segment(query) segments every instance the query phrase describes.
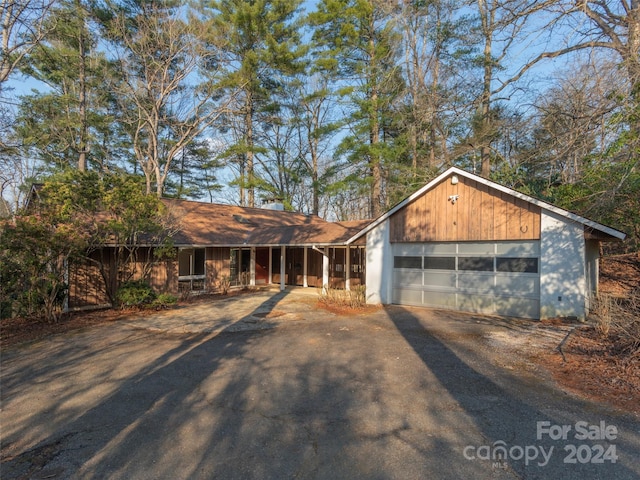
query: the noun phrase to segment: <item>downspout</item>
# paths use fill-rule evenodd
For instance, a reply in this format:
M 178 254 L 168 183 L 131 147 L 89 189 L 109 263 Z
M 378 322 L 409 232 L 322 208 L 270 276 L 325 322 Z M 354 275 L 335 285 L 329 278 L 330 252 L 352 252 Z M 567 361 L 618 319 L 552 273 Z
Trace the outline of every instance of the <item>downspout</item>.
M 347 245 L 345 251 L 345 290 L 350 291 L 351 289 L 350 273 L 351 267 L 351 259 L 350 257 L 351 249 L 350 245 Z
M 329 261 L 328 246 L 323 250 L 319 249 L 315 244 L 312 249 L 322 254 L 323 258 L 323 269 L 322 290 L 323 294 L 326 294 L 329 286 Z

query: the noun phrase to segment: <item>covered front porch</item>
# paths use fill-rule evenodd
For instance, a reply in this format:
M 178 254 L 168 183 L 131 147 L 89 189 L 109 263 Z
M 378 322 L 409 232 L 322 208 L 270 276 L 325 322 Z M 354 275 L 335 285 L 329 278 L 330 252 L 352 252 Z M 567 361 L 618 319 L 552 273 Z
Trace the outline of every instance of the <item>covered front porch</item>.
M 350 290 L 352 287 L 365 284 L 365 246 L 287 246 L 282 246 L 231 248 L 230 253 L 230 262 L 229 267 L 231 286 L 255 286 L 269 284 L 279 284 L 282 291 L 287 286 L 297 286 L 323 288 L 323 287 Z

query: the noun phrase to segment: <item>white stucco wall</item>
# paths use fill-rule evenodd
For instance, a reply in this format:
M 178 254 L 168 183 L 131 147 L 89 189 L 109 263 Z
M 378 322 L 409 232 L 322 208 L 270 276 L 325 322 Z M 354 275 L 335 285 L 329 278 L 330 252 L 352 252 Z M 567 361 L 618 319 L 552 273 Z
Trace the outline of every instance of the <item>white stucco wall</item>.
M 393 258 L 389 236 L 389 222 L 385 221 L 367 233 L 366 250 L 366 299 L 368 304 L 390 304 L 393 273 Z
M 586 313 L 586 307 L 589 293 L 587 287 L 586 274 L 584 230 L 583 225 L 543 209 L 541 219 L 540 297 L 540 318 L 565 317 L 573 316 L 584 320 Z

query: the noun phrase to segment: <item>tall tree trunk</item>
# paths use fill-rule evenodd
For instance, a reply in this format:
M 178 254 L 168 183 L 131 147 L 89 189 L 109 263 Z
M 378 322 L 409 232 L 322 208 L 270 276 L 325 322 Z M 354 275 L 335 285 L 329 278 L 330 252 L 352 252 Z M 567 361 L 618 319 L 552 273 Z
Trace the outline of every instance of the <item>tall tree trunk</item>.
M 379 106 L 379 102 L 377 80 L 376 76 L 378 67 L 375 65 L 376 51 L 374 36 L 375 29 L 372 25 L 370 30 L 371 34 L 369 42 L 369 53 L 371 62 L 370 67 L 370 108 L 370 163 L 371 185 L 370 194 L 371 214 L 373 218 L 377 218 L 382 212 L 382 197 L 381 193 L 382 179 L 382 174 L 380 156 L 378 149 L 378 145 L 380 141 Z
M 80 0 L 76 0 L 76 7 L 79 14 L 83 16 L 83 24 L 80 30 L 78 39 L 79 57 L 79 68 L 78 72 L 79 76 L 78 80 L 79 86 L 79 114 L 81 123 L 80 128 L 79 149 L 78 170 L 83 172 L 87 170 L 88 125 L 87 118 L 87 86 L 86 63 L 86 44 L 84 10 Z
M 377 115 L 377 102 L 378 100 L 377 93 L 373 93 L 371 98 L 372 106 L 372 113 L 370 139 L 370 143 L 372 148 L 370 152 L 371 189 L 371 212 L 374 219 L 382 213 L 382 199 L 381 195 L 382 173 L 380 162 L 380 156 L 376 149 L 380 141 L 379 136 L 379 123 Z
M 438 90 L 440 78 L 440 68 L 442 45 L 440 35 L 442 25 L 440 13 L 441 13 L 441 6 L 439 2 L 435 2 L 434 6 L 436 10 L 436 31 L 438 35 L 434 47 L 433 60 L 431 94 L 429 128 L 429 168 L 435 169 L 437 161 L 436 156 L 436 150 L 438 115 L 439 97 Z
M 245 105 L 245 124 L 246 146 L 246 176 L 248 200 L 247 206 L 251 207 L 255 206 L 254 166 L 254 148 L 253 125 L 253 112 L 254 114 L 253 96 L 251 91 L 246 91 L 247 97 Z
M 487 4 L 487 0 L 478 0 L 481 17 L 482 29 L 485 42 L 483 55 L 484 69 L 483 86 L 480 101 L 480 135 L 481 175 L 488 177 L 491 171 L 490 158 L 490 141 L 491 121 L 490 116 L 491 86 L 493 70 L 492 45 L 493 25 L 495 17 L 495 10 L 493 6 Z
M 319 214 L 319 205 L 318 162 L 318 138 L 312 138 L 309 136 L 310 149 L 312 160 L 312 212 L 315 216 Z

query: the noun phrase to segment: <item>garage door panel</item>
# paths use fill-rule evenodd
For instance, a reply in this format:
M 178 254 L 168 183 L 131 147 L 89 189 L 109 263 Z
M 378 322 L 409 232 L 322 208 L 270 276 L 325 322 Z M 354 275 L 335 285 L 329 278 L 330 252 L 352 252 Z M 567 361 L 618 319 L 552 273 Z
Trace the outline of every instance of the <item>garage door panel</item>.
M 535 241 L 530 241 L 528 242 L 500 242 L 496 243 L 496 253 L 500 256 L 509 256 L 532 257 L 539 257 L 540 251 L 539 242 Z
M 456 308 L 456 293 L 435 292 L 429 291 L 423 291 L 423 304 L 429 306 L 433 307 L 448 308 L 452 309 Z
M 491 255 L 495 253 L 495 244 L 491 243 L 488 244 L 484 243 L 459 243 L 458 246 L 458 253 L 461 254 L 487 255 Z
M 425 271 L 423 284 L 426 286 L 439 287 L 443 287 L 456 288 L 456 276 L 455 272 L 443 272 Z
M 490 273 L 466 272 L 458 272 L 458 288 L 465 291 L 474 292 L 494 293 L 494 275 Z
M 393 292 L 394 303 L 398 304 L 413 305 L 423 305 L 422 294 L 422 290 L 413 290 L 404 288 L 406 289 L 394 289 Z
M 499 315 L 513 316 L 525 318 L 539 318 L 539 300 L 537 299 L 512 297 L 504 297 L 496 300 L 495 305 L 496 306 L 495 313 Z
M 465 294 L 457 294 L 457 305 L 459 309 L 474 312 L 492 312 L 494 309 L 494 297 L 491 295 Z
M 397 256 L 404 256 L 423 255 L 423 244 L 416 243 L 418 244 L 396 244 L 394 248 L 394 254 Z
M 425 255 L 444 254 L 442 255 L 449 254 L 455 254 L 457 250 L 457 244 L 453 243 L 432 243 L 428 244 L 423 244 L 423 252 Z
M 539 282 L 538 277 L 532 276 L 527 277 L 523 276 L 511 275 L 509 276 L 497 274 L 495 279 L 496 283 L 496 292 L 525 295 L 539 297 Z
M 539 276 L 539 241 L 504 241 L 500 242 L 450 242 L 419 244 L 394 244 L 394 255 L 407 258 L 394 260 L 393 287 L 393 303 L 419 305 L 528 318 L 539 318 L 540 281 Z
M 394 285 L 402 287 L 409 286 L 407 287 L 413 286 L 420 287 L 423 283 L 423 274 L 422 270 L 412 270 L 400 269 L 394 271 L 393 277 Z

